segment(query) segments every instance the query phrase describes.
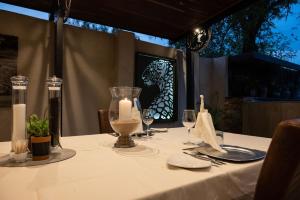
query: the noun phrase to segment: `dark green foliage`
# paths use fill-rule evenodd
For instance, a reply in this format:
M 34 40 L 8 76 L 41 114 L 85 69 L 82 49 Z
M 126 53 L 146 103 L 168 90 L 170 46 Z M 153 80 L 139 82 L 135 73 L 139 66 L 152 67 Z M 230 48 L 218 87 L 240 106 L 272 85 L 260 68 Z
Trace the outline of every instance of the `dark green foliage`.
M 40 137 L 44 137 L 49 135 L 48 130 L 49 125 L 48 120 L 49 119 L 39 119 L 37 115 L 34 114 L 30 116 L 29 119 L 26 124 L 27 132 L 30 136 Z
M 75 26 L 90 30 L 100 31 L 102 32 L 115 34 L 116 33 L 120 30 L 122 30 L 122 29 L 114 27 L 112 27 L 104 25 L 94 23 L 86 21 L 76 19 L 68 18 L 67 22 L 65 23 L 74 26 Z M 136 39 L 139 39 L 139 37 L 135 35 Z
M 107 26 L 93 23 L 80 20 L 69 18 L 66 23 L 74 26 L 85 28 L 87 29 L 100 31 L 105 32 L 109 32 L 109 27 Z
M 291 12 L 291 6 L 299 2 L 296 0 L 258 0 L 249 7 L 223 19 L 219 22 L 212 25 L 212 35 L 210 43 L 206 48 L 199 51 L 200 56 L 207 57 L 215 57 L 237 55 L 248 52 L 256 52 L 276 57 L 280 59 L 290 59 L 296 56 L 296 52 L 290 48 L 291 39 L 279 32 L 274 32 L 275 25 L 274 22 L 275 19 L 281 19 L 288 16 Z M 169 43 L 176 47 L 184 47 L 186 42 L 182 40 L 175 43 Z M 291 33 L 291 38 L 297 40 L 298 38 Z
M 273 21 L 276 19 L 281 19 L 289 15 L 292 4 L 297 3 L 297 0 L 259 0 L 253 4 L 253 5 L 230 16 L 217 23 L 212 26 L 213 34 L 211 42 L 207 48 L 200 52 L 200 55 L 211 57 L 229 55 L 235 55 L 247 52 L 258 52 L 267 55 L 273 56 L 282 59 L 290 59 L 294 57 L 296 52 L 291 49 L 290 46 L 291 41 L 283 34 L 272 30 L 275 26 Z

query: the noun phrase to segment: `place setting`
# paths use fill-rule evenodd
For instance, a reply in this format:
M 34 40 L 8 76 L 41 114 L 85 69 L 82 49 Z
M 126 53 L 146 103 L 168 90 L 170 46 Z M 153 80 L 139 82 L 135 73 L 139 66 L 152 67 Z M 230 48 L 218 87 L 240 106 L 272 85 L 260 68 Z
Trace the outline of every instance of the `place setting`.
M 167 164 L 172 166 L 189 169 L 197 169 L 208 168 L 212 166 L 218 166 L 217 164 L 213 164 L 210 160 L 199 159 L 193 156 L 192 156 L 185 154 L 175 154 L 170 156 L 169 156 L 167 160 Z
M 266 152 L 254 149 L 247 148 L 234 145 L 224 144 L 224 133 L 221 131 L 216 131 L 213 124 L 211 116 L 207 109 L 204 108 L 204 96 L 200 94 L 201 103 L 199 112 L 196 117 L 194 110 L 184 110 L 182 122 L 184 126 L 188 129 L 188 139 L 182 143 L 189 147 L 183 148 L 182 153 L 178 153 L 170 156 L 167 160 L 167 164 L 183 168 L 195 169 L 196 168 L 206 168 L 212 166 L 219 167 L 228 163 L 246 163 L 260 160 L 265 158 Z M 193 133 L 194 138 L 191 137 L 191 128 L 195 126 Z

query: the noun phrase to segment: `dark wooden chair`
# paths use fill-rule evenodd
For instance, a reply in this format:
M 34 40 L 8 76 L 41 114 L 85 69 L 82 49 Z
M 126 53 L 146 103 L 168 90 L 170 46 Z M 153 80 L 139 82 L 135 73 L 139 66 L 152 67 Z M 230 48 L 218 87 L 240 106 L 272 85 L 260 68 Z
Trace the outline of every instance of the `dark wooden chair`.
M 103 109 L 99 109 L 98 112 L 99 128 L 100 133 L 114 133 L 114 132 L 110 124 L 108 117 L 108 110 Z
M 258 180 L 254 200 L 269 200 L 296 199 L 300 199 L 300 131 L 300 119 L 295 119 L 291 120 L 284 121 L 278 124 L 272 139 L 272 141 L 263 164 Z

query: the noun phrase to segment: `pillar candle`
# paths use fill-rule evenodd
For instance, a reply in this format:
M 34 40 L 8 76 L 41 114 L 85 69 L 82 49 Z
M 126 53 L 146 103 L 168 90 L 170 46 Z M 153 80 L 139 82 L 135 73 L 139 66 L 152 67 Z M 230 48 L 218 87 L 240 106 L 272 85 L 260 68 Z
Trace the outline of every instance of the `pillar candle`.
M 12 134 L 13 134 L 12 138 L 13 140 L 17 140 L 21 139 L 21 140 L 26 138 L 26 124 L 25 126 L 26 120 L 26 104 L 13 104 L 13 127 Z
M 131 119 L 131 112 L 132 102 L 126 98 L 124 99 L 119 101 L 119 120 L 126 120 Z

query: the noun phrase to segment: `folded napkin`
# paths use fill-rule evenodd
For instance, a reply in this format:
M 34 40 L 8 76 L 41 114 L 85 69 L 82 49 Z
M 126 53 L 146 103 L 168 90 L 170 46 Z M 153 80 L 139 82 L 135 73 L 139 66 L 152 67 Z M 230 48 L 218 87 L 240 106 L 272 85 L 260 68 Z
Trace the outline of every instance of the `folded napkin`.
M 221 148 L 217 142 L 216 134 L 212 119 L 211 115 L 210 114 L 207 110 L 208 109 L 204 109 L 204 96 L 202 95 L 200 95 L 201 102 L 200 111 L 197 116 L 197 119 L 195 127 L 194 134 L 195 136 L 201 138 L 204 142 L 208 144 L 212 147 L 218 151 L 223 152 L 221 153 L 226 153 L 226 151 Z
M 135 97 L 134 101 L 134 105 L 131 112 L 132 118 L 133 119 L 135 119 L 139 121 L 139 123 L 138 128 L 133 132 L 136 133 L 143 133 L 143 128 L 141 114 L 138 108 L 137 100 Z

